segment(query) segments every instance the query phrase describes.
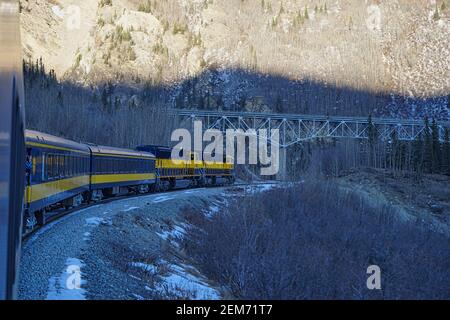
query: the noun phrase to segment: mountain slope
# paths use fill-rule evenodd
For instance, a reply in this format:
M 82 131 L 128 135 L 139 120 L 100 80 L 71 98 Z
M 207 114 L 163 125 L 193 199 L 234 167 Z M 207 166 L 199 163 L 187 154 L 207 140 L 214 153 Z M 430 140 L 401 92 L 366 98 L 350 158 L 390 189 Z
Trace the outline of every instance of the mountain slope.
M 442 1 L 398 0 L 389 1 L 323 0 L 169 0 L 108 0 L 92 1 L 70 0 L 22 0 L 25 55 L 33 60 L 42 57 L 48 67 L 54 69 L 59 77 L 87 85 L 97 86 L 108 81 L 127 85 L 136 89 L 159 85 L 170 87 L 170 97 L 164 99 L 177 106 L 252 110 L 294 112 L 365 114 L 372 112 L 380 115 L 421 117 L 426 114 L 446 119 L 449 115 L 450 73 L 450 58 L 448 42 L 450 35 L 449 8 Z M 73 27 L 78 5 L 80 14 L 79 28 Z M 275 81 L 279 77 L 288 82 L 289 90 Z

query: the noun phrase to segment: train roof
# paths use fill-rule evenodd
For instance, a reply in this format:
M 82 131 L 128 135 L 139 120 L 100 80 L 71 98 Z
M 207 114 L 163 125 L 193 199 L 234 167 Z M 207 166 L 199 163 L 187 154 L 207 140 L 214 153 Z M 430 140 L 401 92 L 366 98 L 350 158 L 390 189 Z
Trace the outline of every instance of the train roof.
M 155 158 L 154 154 L 150 152 L 146 152 L 120 148 L 106 146 L 92 145 L 88 145 L 91 150 L 93 154 L 100 155 L 107 155 L 123 157 L 130 157 L 151 158 Z
M 26 144 L 29 145 L 36 146 L 53 149 L 57 149 L 70 151 L 74 151 L 86 153 L 90 152 L 89 148 L 87 145 L 70 140 L 62 138 L 48 134 L 32 130 L 26 130 L 25 134 L 26 138 Z
M 142 145 L 144 146 L 140 146 L 136 147 L 136 150 L 143 152 L 149 152 L 153 154 L 158 158 L 167 159 L 171 158 L 172 148 L 166 146 L 150 145 Z
M 152 145 L 144 145 L 136 147 L 137 150 L 142 150 L 140 151 L 152 149 L 155 150 L 166 151 L 170 151 L 171 153 L 172 148 L 168 147 L 169 146 Z

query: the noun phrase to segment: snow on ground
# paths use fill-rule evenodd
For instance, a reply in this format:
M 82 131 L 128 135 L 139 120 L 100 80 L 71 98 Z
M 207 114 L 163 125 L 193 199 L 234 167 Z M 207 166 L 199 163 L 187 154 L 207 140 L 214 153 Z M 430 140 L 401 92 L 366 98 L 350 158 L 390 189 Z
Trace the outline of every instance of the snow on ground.
M 246 193 L 250 193 L 252 194 L 266 192 L 275 188 L 279 185 L 275 183 L 262 183 L 264 184 L 253 185 L 247 186 L 245 189 Z
M 180 291 L 186 292 L 196 300 L 216 300 L 220 299 L 220 293 L 215 289 L 210 287 L 206 282 L 206 281 L 199 276 L 193 275 L 189 270 L 199 274 L 197 270 L 194 267 L 186 265 L 180 266 L 175 264 L 171 264 L 166 261 L 160 261 L 167 266 L 170 271 L 166 274 L 160 276 L 161 281 L 158 281 L 154 288 L 151 288 L 145 285 L 145 289 L 149 291 L 158 291 L 164 294 L 168 294 L 176 296 L 180 295 Z M 134 267 L 139 268 L 153 275 L 158 275 L 158 269 L 156 266 L 144 263 L 136 262 L 129 264 Z
M 156 203 L 160 203 L 175 199 L 174 197 L 166 196 L 160 196 L 156 198 L 151 202 Z
M 171 231 L 165 231 L 158 233 L 157 234 L 164 240 L 174 239 L 178 239 L 182 238 L 185 234 L 187 225 L 183 223 L 183 227 L 178 225 L 175 225 Z
M 104 223 L 104 219 L 99 217 L 93 217 L 85 219 L 86 223 L 86 225 L 91 226 L 97 226 L 101 224 L 103 221 Z
M 220 212 L 220 209 L 218 205 L 216 204 L 218 203 L 213 203 L 209 208 L 207 212 L 205 213 L 207 217 L 211 217 Z
M 80 260 L 76 258 L 68 258 L 66 261 L 66 268 L 60 276 L 54 276 L 49 279 L 49 285 L 46 300 L 86 300 L 86 290 L 82 287 L 87 283 L 82 278 L 81 268 L 84 266 L 84 263 Z
M 157 272 L 157 267 L 154 266 L 149 264 L 138 262 L 132 262 L 130 265 L 133 267 L 139 268 L 145 271 L 146 272 L 154 274 L 158 273 Z
M 189 273 L 183 268 L 177 265 L 172 264 L 170 266 L 172 273 L 167 276 L 163 277 L 165 284 L 164 288 L 170 291 L 174 289 L 175 293 L 180 289 L 190 291 L 194 296 L 194 300 L 216 300 L 220 299 L 220 293 L 216 290 L 207 285 L 203 280 Z
M 141 208 L 138 207 L 130 207 L 122 211 L 125 212 L 133 211 Z

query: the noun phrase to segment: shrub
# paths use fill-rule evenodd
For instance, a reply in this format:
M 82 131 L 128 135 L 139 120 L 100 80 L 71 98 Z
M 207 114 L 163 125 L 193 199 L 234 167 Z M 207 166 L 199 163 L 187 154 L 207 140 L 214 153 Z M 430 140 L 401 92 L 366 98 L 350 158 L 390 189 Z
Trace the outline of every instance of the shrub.
M 202 215 L 189 219 L 194 226 L 189 230 L 184 245 L 189 255 L 193 257 L 206 275 L 228 287 L 235 297 L 243 299 L 450 299 L 450 237 L 432 231 L 420 223 L 406 222 L 399 218 L 400 214 L 395 208 L 371 202 L 352 192 L 347 192 L 328 182 L 313 182 L 286 189 L 273 190 L 263 194 L 247 196 L 237 200 L 221 213 L 209 218 Z M 368 265 L 379 265 L 382 273 L 382 290 L 368 290 L 366 285 Z

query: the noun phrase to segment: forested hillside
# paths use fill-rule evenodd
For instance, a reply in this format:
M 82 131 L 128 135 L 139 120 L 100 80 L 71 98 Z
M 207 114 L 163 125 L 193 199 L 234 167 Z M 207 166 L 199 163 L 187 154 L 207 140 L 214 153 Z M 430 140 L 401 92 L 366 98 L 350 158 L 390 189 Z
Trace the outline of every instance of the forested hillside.
M 53 69 L 58 79 L 72 82 L 100 96 L 105 89 L 109 99 L 122 106 L 134 103 L 148 107 L 148 96 L 153 106 L 280 112 L 386 116 L 449 119 L 450 55 L 447 41 L 450 37 L 449 6 L 446 1 L 398 0 L 389 1 L 325 0 L 113 0 L 89 1 L 59 0 L 21 0 L 25 61 L 34 62 L 41 57 L 48 70 Z M 88 107 L 84 103 L 77 108 Z

